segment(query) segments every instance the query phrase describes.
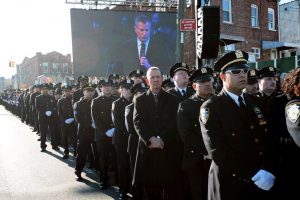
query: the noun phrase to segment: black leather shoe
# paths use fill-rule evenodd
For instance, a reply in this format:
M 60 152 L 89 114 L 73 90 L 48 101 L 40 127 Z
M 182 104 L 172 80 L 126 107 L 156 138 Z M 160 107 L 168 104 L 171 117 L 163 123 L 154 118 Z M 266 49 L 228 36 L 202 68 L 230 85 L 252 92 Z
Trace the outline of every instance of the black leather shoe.
M 52 146 L 52 149 L 55 150 L 59 150 L 59 147 L 57 146 Z
M 76 180 L 78 181 L 82 181 L 83 179 L 81 175 L 81 172 L 76 171 L 74 172 L 76 176 Z
M 108 187 L 106 183 L 100 183 L 100 189 L 102 190 L 106 190 Z
M 41 152 L 45 152 L 46 150 L 46 148 L 42 148 L 41 151 Z
M 38 138 L 37 141 L 41 141 L 41 138 Z
M 61 158 L 65 159 L 68 159 L 69 158 L 69 154 L 63 154 L 65 155 Z

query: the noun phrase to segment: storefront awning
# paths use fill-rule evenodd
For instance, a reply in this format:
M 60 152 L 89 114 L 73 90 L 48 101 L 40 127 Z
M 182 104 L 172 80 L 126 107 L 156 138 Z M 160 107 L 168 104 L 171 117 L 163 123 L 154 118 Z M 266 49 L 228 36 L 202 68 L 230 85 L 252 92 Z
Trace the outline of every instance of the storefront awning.
M 263 50 L 272 49 L 277 49 L 279 51 L 285 50 L 294 49 L 300 48 L 300 44 L 287 42 L 279 41 L 262 41 L 262 48 Z
M 224 34 L 220 34 L 220 41 L 221 39 L 220 45 L 223 46 L 236 43 L 243 42 L 245 41 L 245 37 L 241 36 L 230 35 Z

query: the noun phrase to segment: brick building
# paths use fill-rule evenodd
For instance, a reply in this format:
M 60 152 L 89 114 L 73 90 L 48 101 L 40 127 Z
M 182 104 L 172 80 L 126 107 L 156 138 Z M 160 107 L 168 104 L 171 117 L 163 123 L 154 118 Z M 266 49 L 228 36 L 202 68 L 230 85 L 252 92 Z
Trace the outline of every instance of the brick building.
M 266 41 L 276 42 L 279 40 L 278 25 L 278 4 L 277 0 L 209 0 L 209 6 L 220 6 L 220 50 L 219 55 L 221 55 L 227 51 L 239 49 L 250 53 L 250 61 L 255 61 L 269 60 L 277 57 L 277 49 L 270 49 L 264 45 Z M 195 32 L 185 33 L 185 47 L 184 49 L 186 62 L 191 64 L 195 62 L 196 57 L 195 50 Z M 194 7 L 186 8 L 186 18 L 195 18 L 195 12 Z M 202 6 L 205 0 L 201 0 Z
M 69 81 L 73 79 L 73 66 L 71 60 L 71 54 L 63 55 L 54 51 L 44 55 L 38 51 L 35 56 L 31 58 L 25 57 L 22 63 L 17 66 L 17 76 L 20 84 L 19 88 L 26 88 L 34 84 L 50 82 L 54 83 L 63 82 L 69 83 Z

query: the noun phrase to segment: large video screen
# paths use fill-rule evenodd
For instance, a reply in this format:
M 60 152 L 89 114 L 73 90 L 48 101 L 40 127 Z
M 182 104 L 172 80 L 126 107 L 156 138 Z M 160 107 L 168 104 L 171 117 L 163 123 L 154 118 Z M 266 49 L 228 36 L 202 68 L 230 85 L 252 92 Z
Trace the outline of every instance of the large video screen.
M 176 34 L 176 13 L 142 12 L 119 11 L 103 10 L 93 10 L 71 9 L 72 42 L 73 48 L 74 74 L 79 75 L 84 74 L 90 76 L 99 76 L 103 77 L 115 73 L 127 76 L 132 70 L 139 69 L 145 71 L 151 66 L 159 66 L 164 74 L 168 74 L 170 66 L 174 64 L 176 60 L 175 56 Z

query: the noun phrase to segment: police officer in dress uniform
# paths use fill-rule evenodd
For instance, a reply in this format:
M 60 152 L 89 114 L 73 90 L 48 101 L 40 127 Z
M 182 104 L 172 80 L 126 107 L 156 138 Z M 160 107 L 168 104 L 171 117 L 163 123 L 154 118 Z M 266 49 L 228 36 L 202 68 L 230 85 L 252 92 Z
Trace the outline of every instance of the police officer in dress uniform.
M 243 91 L 243 92 L 248 94 L 251 95 L 256 95 L 256 94 L 258 91 L 258 84 L 257 75 L 258 71 L 255 69 L 250 69 L 247 74 L 247 84 Z
M 270 67 L 265 67 L 259 70 L 258 73 L 258 82 L 259 90 L 257 94 L 256 95 L 259 99 L 258 103 L 259 103 L 267 120 L 269 120 L 271 113 L 271 102 L 274 97 L 279 95 L 281 94 L 276 91 L 277 71 L 273 66 L 268 66 Z
M 200 108 L 204 101 L 214 94 L 213 81 L 213 71 L 211 68 L 207 68 L 203 67 L 203 68 L 198 69 L 193 73 L 189 79 L 193 82 L 193 87 L 196 92 L 193 96 L 186 100 L 182 101 L 179 105 L 177 116 L 177 123 L 178 131 L 181 137 L 183 143 L 184 149 L 182 164 L 182 169 L 185 171 L 188 178 L 189 186 L 189 191 L 191 195 L 191 199 L 196 200 L 201 200 L 207 199 L 207 191 L 208 173 L 211 161 L 207 156 L 207 151 L 204 144 L 200 128 L 199 117 Z
M 34 87 L 34 91 L 30 96 L 30 106 L 32 115 L 32 119 L 34 123 L 34 127 L 33 132 L 37 131 L 39 134 L 40 130 L 39 132 L 38 118 L 35 106 L 35 100 L 37 96 L 41 94 L 39 85 L 37 85 Z
M 133 115 L 134 105 L 132 102 L 131 104 L 126 106 L 125 111 L 125 123 L 128 134 L 129 132 L 127 151 L 129 155 L 130 167 L 131 173 L 131 177 L 133 177 L 134 170 L 138 145 L 139 137 L 135 130 L 133 122 Z M 146 92 L 147 88 L 145 84 L 143 83 L 138 83 L 140 84 L 136 84 L 131 88 L 131 92 L 135 98 L 140 95 Z M 142 194 L 142 189 L 140 185 L 132 185 L 132 196 L 134 200 L 138 200 L 142 198 L 141 196 Z
M 275 177 L 273 174 L 274 158 L 272 153 L 273 143 L 272 135 L 268 132 L 267 123 L 259 107 L 253 102 L 248 94 L 241 93 L 246 86 L 248 67 L 247 62 L 248 58 L 248 54 L 240 50 L 237 50 L 226 54 L 217 61 L 214 65 L 214 71 L 220 71 L 220 77 L 223 83 L 223 90 L 217 95 L 210 98 L 201 106 L 200 113 L 200 120 L 202 136 L 209 155 L 212 159 L 212 163 L 209 171 L 208 196 L 208 200 L 239 200 L 268 199 L 269 191 L 272 187 L 275 181 Z
M 52 96 L 50 96 L 48 92 L 51 88 L 51 86 L 47 84 L 45 84 L 41 86 L 41 94 L 36 97 L 35 102 L 35 107 L 38 113 L 38 120 L 40 128 L 41 136 L 41 150 L 43 153 L 46 149 L 47 144 L 45 144 L 48 131 L 50 132 L 52 149 L 57 150 L 59 150 L 58 145 L 58 136 L 56 135 L 55 126 L 55 122 L 54 118 L 57 113 L 57 106 L 55 102 L 55 98 Z
M 86 85 L 88 84 L 89 80 L 88 76 L 82 75 L 80 76 L 79 76 L 77 80 L 79 84 L 80 88 L 78 89 L 74 92 L 72 97 L 73 105 L 78 101 L 79 101 L 82 96 L 83 98 L 83 90 L 82 88 Z
M 95 137 L 96 144 L 97 150 L 99 157 L 100 184 L 100 189 L 105 190 L 108 186 L 109 177 L 108 176 L 109 165 L 111 162 L 115 170 L 116 166 L 115 150 L 112 143 L 112 137 L 114 133 L 114 125 L 112 121 L 112 117 L 111 112 L 112 103 L 118 98 L 112 95 L 112 87 L 113 81 L 106 79 L 99 82 L 99 85 L 101 88 L 102 95 L 94 99 L 91 106 L 92 118 L 96 128 Z
M 143 82 L 143 77 L 142 79 L 143 73 L 144 72 L 138 69 L 136 70 L 135 70 L 131 72 L 130 72 L 128 77 L 132 80 L 133 80 L 134 84 L 135 85 Z
M 127 194 L 130 189 L 130 172 L 129 155 L 127 151 L 128 139 L 128 133 L 126 129 L 125 122 L 125 107 L 131 103 L 131 99 L 132 95 L 131 90 L 130 90 L 134 82 L 130 79 L 127 79 L 120 81 L 119 86 L 121 94 L 121 97 L 112 103 L 112 120 L 115 126 L 115 132 L 113 136 L 114 146 L 116 150 L 117 162 L 118 167 L 119 189 L 120 194 L 119 199 L 127 199 Z
M 170 69 L 170 78 L 171 76 L 174 82 L 175 88 L 168 90 L 168 93 L 172 94 L 178 97 L 179 99 L 179 101 L 181 101 L 188 98 L 194 94 L 194 90 L 190 87 L 188 86 L 189 82 L 189 70 L 188 66 L 184 63 L 175 63 Z
M 84 94 L 83 98 L 74 104 L 74 114 L 76 121 L 78 124 L 78 144 L 77 153 L 78 153 L 76 161 L 75 174 L 77 176 L 77 180 L 80 181 L 82 180 L 81 173 L 83 170 L 88 152 L 91 148 L 92 143 L 94 139 L 94 133 L 95 131 L 93 127 L 91 113 L 91 105 L 95 92 L 95 88 L 90 83 L 89 85 L 85 85 L 82 89 Z
M 70 85 L 66 85 L 62 87 L 63 93 L 64 91 L 64 95 L 60 100 L 59 98 L 57 106 L 58 108 L 58 114 L 60 123 L 62 128 L 63 140 L 64 154 L 63 159 L 67 159 L 69 156 L 69 141 L 70 141 L 74 149 L 74 156 L 76 156 L 77 142 L 77 137 L 76 130 L 75 121 L 72 103 L 72 88 Z
M 285 120 L 287 127 L 288 132 L 291 137 L 291 141 L 289 145 L 289 150 L 288 152 L 290 156 L 289 162 L 284 170 L 284 180 L 282 185 L 285 186 L 282 196 L 281 194 L 282 199 L 297 199 L 299 195 L 299 185 L 294 183 L 298 183 L 300 178 L 300 147 L 300 118 L 299 120 L 300 112 L 300 68 L 297 68 L 288 73 L 282 85 L 283 93 L 288 97 L 288 101 L 285 107 Z

